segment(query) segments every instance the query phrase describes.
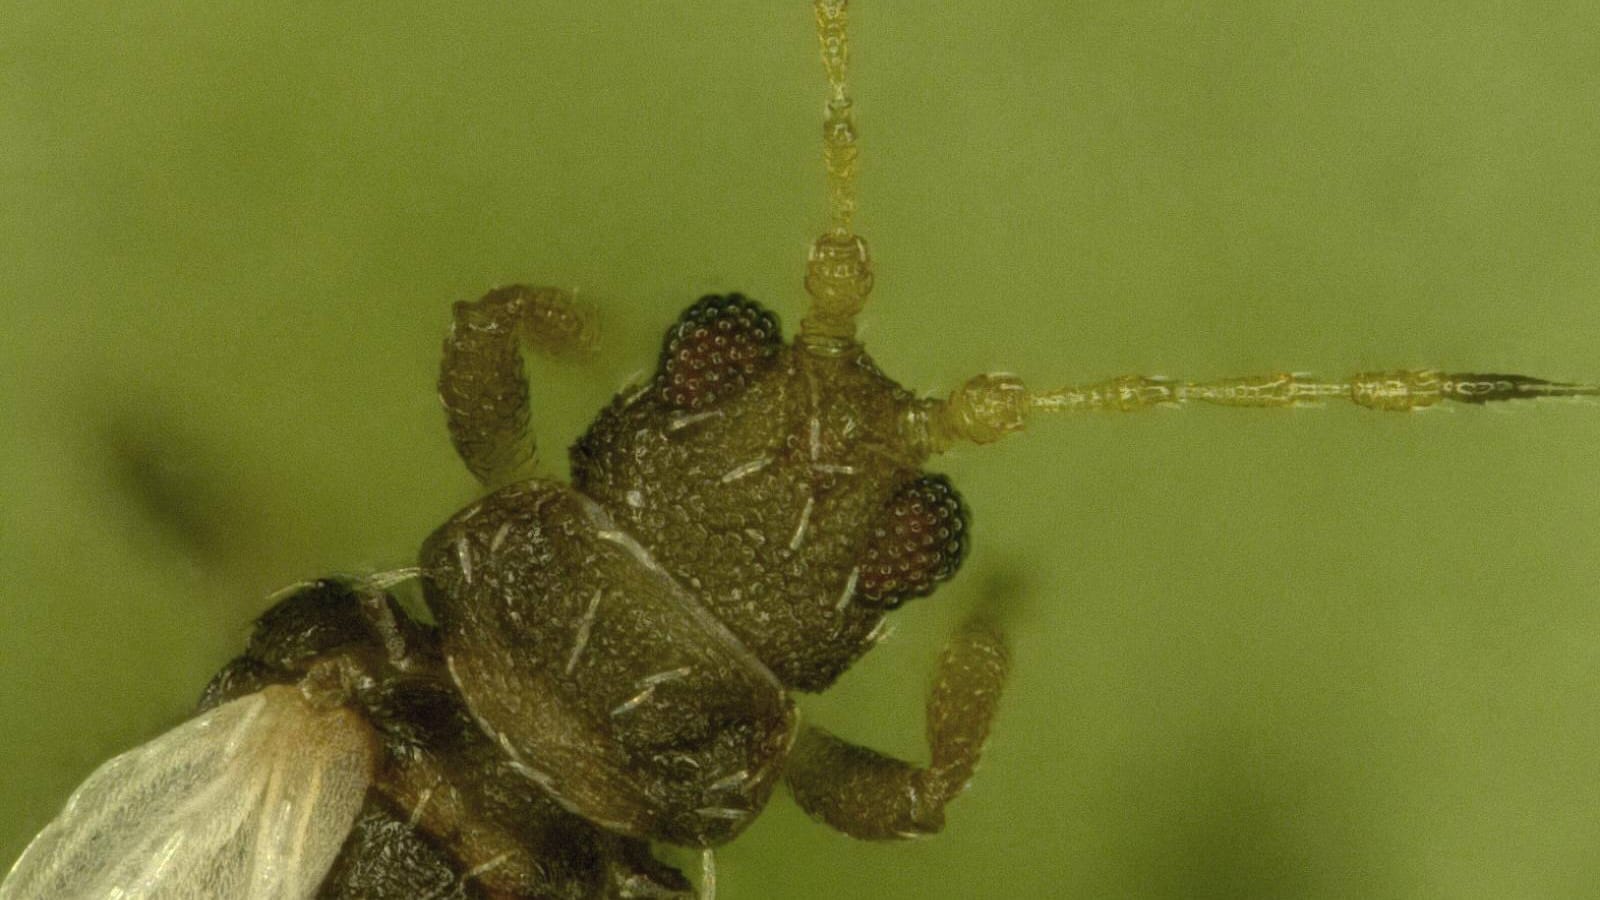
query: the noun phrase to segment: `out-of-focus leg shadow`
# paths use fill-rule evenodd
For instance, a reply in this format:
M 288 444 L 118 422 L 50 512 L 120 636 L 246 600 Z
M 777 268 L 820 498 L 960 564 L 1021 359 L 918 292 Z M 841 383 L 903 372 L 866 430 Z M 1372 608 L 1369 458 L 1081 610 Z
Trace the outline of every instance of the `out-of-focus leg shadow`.
M 152 402 L 123 402 L 117 411 L 96 410 L 99 425 L 88 433 L 93 444 L 85 458 L 100 465 L 113 494 L 106 498 L 107 507 L 118 510 L 114 518 L 125 524 L 129 545 L 156 565 L 176 565 L 187 569 L 197 579 L 197 595 L 242 599 L 259 593 L 258 586 L 272 582 L 276 543 L 267 532 L 265 524 L 252 514 L 269 487 L 252 480 L 248 464 L 233 459 Z
M 1030 607 L 1041 599 L 1028 593 L 1035 589 L 1024 566 L 1005 559 L 990 562 L 978 575 L 976 589 L 968 589 L 961 592 L 963 599 L 959 619 L 991 623 L 1007 634 L 1016 634 L 1017 630 L 1026 627 Z
M 1349 884 L 1349 866 L 1361 867 L 1360 861 L 1348 859 L 1346 849 L 1316 845 L 1307 835 L 1325 831 L 1307 827 L 1302 818 L 1309 813 L 1299 792 L 1283 770 L 1266 771 L 1257 763 L 1261 752 L 1240 735 L 1219 731 L 1186 762 L 1170 772 L 1165 784 L 1145 784 L 1139 792 L 1146 801 L 1158 797 L 1158 805 L 1131 813 L 1147 830 L 1129 833 L 1128 864 L 1147 879 L 1140 896 L 1151 898 L 1285 898 L 1327 896 L 1319 887 L 1321 869 L 1343 870 L 1331 883 Z M 1197 743 L 1208 738 L 1204 733 L 1191 735 Z
M 98 449 L 117 493 L 112 501 L 128 508 L 148 529 L 133 537 L 156 541 L 201 563 L 217 562 L 233 554 L 241 530 L 248 531 L 248 523 L 235 514 L 237 487 L 228 483 L 237 480 L 218 463 L 216 454 L 206 452 L 201 439 L 147 408 L 140 411 L 124 411 L 113 414 L 97 429 Z

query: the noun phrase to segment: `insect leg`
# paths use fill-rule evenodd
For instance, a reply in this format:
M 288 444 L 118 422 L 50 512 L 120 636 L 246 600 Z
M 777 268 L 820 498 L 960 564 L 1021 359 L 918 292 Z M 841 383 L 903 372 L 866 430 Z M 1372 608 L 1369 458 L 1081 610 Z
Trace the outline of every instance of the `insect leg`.
M 370 797 L 317 894 L 318 900 L 346 900 L 401 895 L 422 898 L 462 898 L 470 896 L 457 870 L 459 865 L 450 854 L 408 823 L 405 814 L 393 811 L 383 799 Z
M 1008 668 L 1008 654 L 1000 634 L 987 624 L 969 624 L 950 641 L 941 658 L 927 710 L 927 729 L 931 760 L 927 767 L 919 767 L 845 741 L 820 728 L 807 726 L 798 738 L 786 766 L 785 776 L 797 803 L 812 816 L 849 835 L 865 839 L 909 838 L 937 832 L 943 827 L 945 806 L 965 788 L 976 766 L 993 717 Z
M 1446 401 L 1477 404 L 1523 399 L 1600 396 L 1600 385 L 1557 382 L 1523 375 L 1438 372 L 1430 369 L 1361 373 L 1340 381 L 1320 381 L 1302 374 L 1284 373 L 1191 381 L 1132 375 L 1101 382 L 1038 392 L 1030 391 L 1015 375 L 989 374 L 972 378 L 946 398 L 926 402 L 917 415 L 930 449 L 938 452 L 958 443 L 989 443 L 1025 427 L 1034 412 L 1128 412 L 1193 403 L 1252 408 L 1286 408 L 1341 400 L 1381 411 L 1408 411 L 1428 408 Z
M 701 877 L 696 900 L 715 900 L 716 894 L 716 871 L 714 850 L 708 847 L 701 851 Z
M 596 329 L 593 312 L 563 290 L 518 285 L 496 289 L 477 301 L 455 303 L 451 331 L 445 342 L 438 387 L 447 415 L 452 442 L 470 471 L 489 487 L 530 475 L 534 457 L 534 443 L 529 431 L 529 399 L 521 351 L 524 345 L 539 353 L 557 358 L 583 355 L 593 350 Z

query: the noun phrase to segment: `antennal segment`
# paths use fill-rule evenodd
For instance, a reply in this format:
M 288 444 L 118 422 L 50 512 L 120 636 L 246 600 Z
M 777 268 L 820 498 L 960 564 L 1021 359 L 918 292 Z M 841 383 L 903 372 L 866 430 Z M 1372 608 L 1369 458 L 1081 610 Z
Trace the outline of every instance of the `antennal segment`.
M 1205 381 L 1187 381 L 1136 375 L 1040 392 L 1029 391 L 1018 377 L 1002 374 L 986 374 L 970 379 L 947 398 L 926 401 L 915 414 L 931 451 L 940 452 L 960 443 L 988 444 L 1025 427 L 1033 412 L 1130 412 L 1197 402 L 1221 406 L 1256 408 L 1287 408 L 1339 400 L 1381 411 L 1408 411 L 1429 408 L 1445 401 L 1474 404 L 1526 399 L 1600 396 L 1600 385 L 1556 382 L 1522 375 L 1462 373 L 1446 374 L 1431 370 L 1398 370 L 1357 374 L 1343 381 L 1318 381 L 1302 374 L 1280 373 Z
M 801 325 L 801 336 L 813 345 L 854 340 L 856 316 L 865 304 L 874 282 L 866 242 L 852 231 L 852 223 L 856 205 L 855 182 L 859 149 L 846 82 L 849 53 L 847 34 L 847 0 L 813 0 L 821 57 L 830 88 L 823 123 L 823 147 L 828 189 L 829 229 L 812 244 L 804 283 L 812 304 Z

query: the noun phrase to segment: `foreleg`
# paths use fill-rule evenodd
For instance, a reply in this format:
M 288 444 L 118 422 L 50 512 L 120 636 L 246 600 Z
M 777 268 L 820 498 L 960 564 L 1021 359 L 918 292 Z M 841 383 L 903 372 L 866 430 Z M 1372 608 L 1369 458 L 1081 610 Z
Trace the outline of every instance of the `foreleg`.
M 593 349 L 595 331 L 593 314 L 564 290 L 517 285 L 493 290 L 478 301 L 455 303 L 451 332 L 445 342 L 438 386 L 453 444 L 470 471 L 485 485 L 493 486 L 531 475 L 536 448 L 529 432 L 529 398 L 521 351 L 524 344 L 540 354 L 556 357 L 581 355 Z
M 994 715 L 1010 661 L 1000 633 L 988 625 L 969 624 L 952 639 L 942 655 L 928 706 L 927 734 L 931 760 L 922 768 L 843 740 L 820 728 L 807 726 L 799 736 L 786 765 L 786 778 L 798 804 L 814 817 L 851 836 L 866 839 L 909 838 L 937 832 L 943 827 L 945 806 L 965 788 L 974 771 Z

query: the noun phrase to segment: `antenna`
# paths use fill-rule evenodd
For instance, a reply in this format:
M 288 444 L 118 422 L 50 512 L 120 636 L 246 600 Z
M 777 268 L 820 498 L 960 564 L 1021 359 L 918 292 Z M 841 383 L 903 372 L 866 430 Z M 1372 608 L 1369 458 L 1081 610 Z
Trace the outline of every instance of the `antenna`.
M 813 0 L 821 58 L 829 85 L 823 124 L 823 152 L 828 188 L 829 222 L 827 230 L 812 243 L 804 283 L 812 303 L 800 326 L 800 338 L 807 346 L 835 346 L 854 341 L 856 317 L 865 304 L 874 282 L 866 242 L 851 229 L 856 205 L 855 186 L 859 148 L 846 81 L 849 58 L 847 0 Z
M 1342 400 L 1375 410 L 1404 412 L 1429 408 L 1446 401 L 1478 405 L 1511 400 L 1600 396 L 1600 385 L 1558 382 L 1515 374 L 1445 373 L 1421 369 L 1362 373 L 1340 381 L 1320 381 L 1303 374 L 1285 373 L 1195 381 L 1131 375 L 1096 383 L 1036 392 L 1028 390 L 1018 377 L 1000 373 L 980 375 L 970 379 L 945 399 L 925 401 L 918 413 L 930 450 L 939 452 L 961 443 L 986 444 L 1023 429 L 1034 412 L 1130 412 L 1195 403 L 1246 408 L 1289 408 Z
M 1476 405 L 1522 399 L 1600 396 L 1600 385 L 1559 382 L 1514 374 L 1444 373 L 1430 368 L 1359 373 L 1343 380 L 1322 381 L 1301 373 L 1284 372 L 1198 381 L 1136 375 L 1043 391 L 1030 391 L 1018 377 L 1003 373 L 978 374 L 945 398 L 920 401 L 912 419 L 930 451 L 939 452 L 961 443 L 986 444 L 1025 428 L 1033 413 L 1088 412 L 1129 412 L 1197 403 L 1244 408 L 1286 408 L 1342 401 L 1381 411 L 1415 411 L 1448 401 Z M 829 86 L 822 131 L 829 214 L 828 229 L 812 243 L 804 283 L 811 302 L 797 337 L 798 344 L 816 353 L 833 354 L 855 344 L 856 320 L 874 284 L 867 242 L 853 231 L 859 146 L 848 88 L 848 0 L 813 0 L 820 54 Z

